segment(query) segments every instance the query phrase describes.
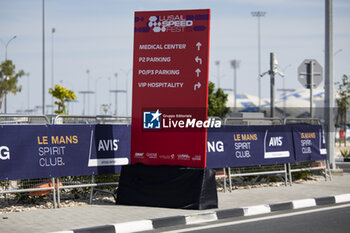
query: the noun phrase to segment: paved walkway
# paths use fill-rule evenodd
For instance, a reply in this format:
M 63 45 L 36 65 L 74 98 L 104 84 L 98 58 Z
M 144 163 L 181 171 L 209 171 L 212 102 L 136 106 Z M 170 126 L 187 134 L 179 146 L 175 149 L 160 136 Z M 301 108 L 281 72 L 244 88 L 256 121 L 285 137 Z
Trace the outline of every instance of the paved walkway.
M 9 232 L 26 233 L 33 233 L 62 231 L 66 230 L 127 222 L 140 220 L 174 216 L 181 215 L 189 215 L 197 213 L 205 213 L 213 210 L 188 210 L 160 208 L 128 206 L 108 205 L 90 205 L 86 206 L 52 209 L 45 209 L 16 213 L 12 213 L 0 214 L 0 232 L 5 233 Z M 266 204 L 272 204 L 310 198 L 324 197 L 350 193 L 350 174 L 345 172 L 343 176 L 333 176 L 333 181 L 322 181 L 303 184 L 294 184 L 290 186 L 256 188 L 247 190 L 236 190 L 232 192 L 218 193 L 219 203 L 219 210 L 252 206 Z

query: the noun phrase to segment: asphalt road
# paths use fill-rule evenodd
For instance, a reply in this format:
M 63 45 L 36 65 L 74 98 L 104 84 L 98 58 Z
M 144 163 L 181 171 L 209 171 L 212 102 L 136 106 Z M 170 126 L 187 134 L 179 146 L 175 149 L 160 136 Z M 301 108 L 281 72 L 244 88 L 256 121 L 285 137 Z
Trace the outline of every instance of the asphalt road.
M 340 168 L 343 169 L 344 172 L 350 173 L 350 162 L 339 162 L 335 164 Z
M 204 224 L 183 227 L 163 229 L 152 232 L 162 232 L 175 233 L 187 232 L 210 233 L 224 233 L 228 232 L 251 233 L 251 232 L 258 233 L 279 233 L 283 232 L 298 233 L 342 233 L 342 232 L 346 233 L 350 232 L 350 204 L 340 205 L 326 206 L 319 208 L 306 209 L 297 211 L 278 212 L 278 213 L 247 218 L 247 217 L 229 219 L 222 221 L 217 221 Z

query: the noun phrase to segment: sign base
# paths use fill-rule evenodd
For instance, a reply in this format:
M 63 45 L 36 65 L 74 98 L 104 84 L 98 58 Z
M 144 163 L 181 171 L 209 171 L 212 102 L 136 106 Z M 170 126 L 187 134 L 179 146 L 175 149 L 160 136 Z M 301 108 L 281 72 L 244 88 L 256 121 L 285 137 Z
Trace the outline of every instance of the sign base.
M 177 208 L 186 209 L 196 209 L 200 210 L 214 208 L 218 208 L 218 202 L 215 177 L 215 170 L 206 168 L 192 168 L 177 166 L 148 166 L 141 164 L 136 164 L 132 165 L 127 165 L 122 167 L 121 175 L 119 185 L 117 192 L 117 204 L 126 205 L 148 206 L 157 207 Z

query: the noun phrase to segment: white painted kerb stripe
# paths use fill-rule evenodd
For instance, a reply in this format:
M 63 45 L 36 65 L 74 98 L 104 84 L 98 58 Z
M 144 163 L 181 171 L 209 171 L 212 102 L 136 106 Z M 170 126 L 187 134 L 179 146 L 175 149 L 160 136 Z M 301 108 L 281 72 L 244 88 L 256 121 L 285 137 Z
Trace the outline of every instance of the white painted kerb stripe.
M 142 231 L 153 230 L 153 225 L 151 220 L 139 220 L 141 221 L 136 221 L 128 222 L 124 223 L 114 224 L 115 230 L 116 233 L 126 233 L 137 232 Z
M 293 209 L 296 209 L 303 208 L 316 206 L 316 204 L 315 199 L 304 199 L 300 200 L 292 201 L 293 205 Z
M 256 206 L 245 207 L 243 208 L 244 210 L 244 216 L 249 216 L 261 214 L 269 213 L 271 212 L 271 208 L 267 205 L 258 205 Z
M 333 196 L 335 197 L 335 202 L 338 203 L 350 202 L 350 194 L 342 194 L 340 195 Z
M 187 224 L 195 224 L 207 222 L 214 221 L 218 220 L 217 217 L 216 213 L 211 212 L 209 213 L 198 214 L 190 215 L 185 217 L 186 223 Z
M 300 215 L 313 213 L 337 209 L 350 207 L 350 204 L 345 204 L 341 206 L 328 207 L 319 209 L 320 208 L 309 210 L 300 211 L 284 214 L 276 215 L 259 217 L 255 218 L 241 220 L 237 221 L 233 221 L 215 224 L 189 228 L 185 229 L 178 229 L 174 231 L 166 231 L 163 233 L 180 233 L 198 231 L 202 230 L 206 230 L 214 228 L 230 226 L 248 223 L 267 220 L 287 217 Z

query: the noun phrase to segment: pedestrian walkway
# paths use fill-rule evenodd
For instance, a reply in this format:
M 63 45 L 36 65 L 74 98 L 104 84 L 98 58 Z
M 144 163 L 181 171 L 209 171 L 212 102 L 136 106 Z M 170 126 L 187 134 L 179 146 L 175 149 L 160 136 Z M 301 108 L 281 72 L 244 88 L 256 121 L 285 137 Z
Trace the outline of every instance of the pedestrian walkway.
M 218 192 L 219 204 L 219 208 L 211 210 L 189 210 L 130 206 L 108 205 L 94 205 L 54 209 L 44 209 L 15 213 L 0 214 L 0 232 L 5 233 L 9 232 L 28 233 L 52 232 L 91 227 L 112 224 L 124 223 L 134 221 L 167 217 L 189 215 L 201 213 L 206 213 L 221 210 L 268 204 L 273 204 L 287 202 L 304 199 L 331 196 L 350 193 L 350 174 L 345 172 L 343 176 L 333 176 L 333 181 L 321 181 L 302 184 L 293 184 L 293 186 L 268 187 L 238 190 L 231 192 Z

